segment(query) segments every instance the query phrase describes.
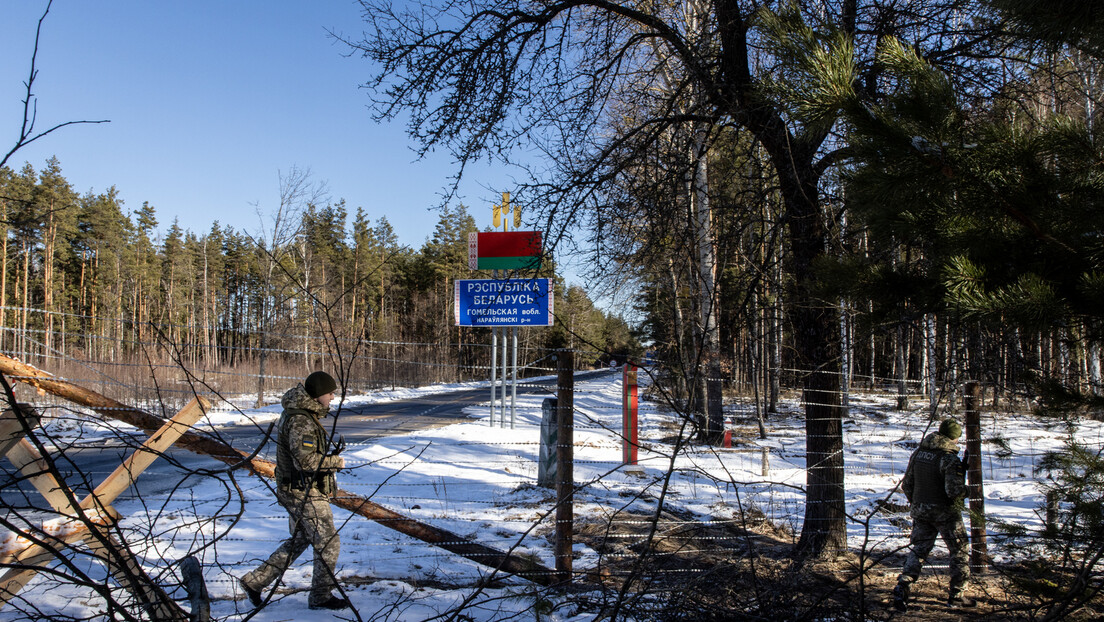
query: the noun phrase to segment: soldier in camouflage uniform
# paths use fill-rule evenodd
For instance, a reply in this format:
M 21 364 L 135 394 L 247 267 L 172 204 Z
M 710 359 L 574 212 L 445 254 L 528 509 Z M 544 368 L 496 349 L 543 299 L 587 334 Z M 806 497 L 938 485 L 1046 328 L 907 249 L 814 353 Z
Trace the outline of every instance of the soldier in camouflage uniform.
M 974 606 L 974 601 L 964 595 L 970 576 L 968 553 L 969 540 L 962 518 L 965 497 L 967 493 L 964 464 L 958 457 L 958 440 L 963 428 L 953 419 L 946 419 L 941 424 L 938 431 L 927 435 L 912 456 L 902 482 L 902 489 L 911 505 L 913 524 L 910 541 L 910 551 L 893 593 L 895 608 L 906 611 L 911 585 L 921 574 L 921 565 L 933 548 L 937 535 L 941 536 L 950 553 L 951 576 L 948 606 Z
M 334 472 L 344 467 L 344 461 L 338 451 L 328 452 L 330 438 L 320 421 L 328 412 L 337 384 L 329 374 L 319 371 L 309 374 L 305 382 L 289 390 L 282 398 L 283 411 L 278 424 L 276 472 L 278 502 L 288 511 L 290 537 L 263 563 L 239 581 L 254 607 L 259 607 L 263 602 L 261 591 L 285 572 L 309 544 L 314 549 L 314 564 L 308 606 L 312 609 L 343 609 L 349 606 L 348 600 L 331 594 L 336 585 L 334 570 L 340 549 L 340 542 L 334 524 L 329 498 L 336 489 Z

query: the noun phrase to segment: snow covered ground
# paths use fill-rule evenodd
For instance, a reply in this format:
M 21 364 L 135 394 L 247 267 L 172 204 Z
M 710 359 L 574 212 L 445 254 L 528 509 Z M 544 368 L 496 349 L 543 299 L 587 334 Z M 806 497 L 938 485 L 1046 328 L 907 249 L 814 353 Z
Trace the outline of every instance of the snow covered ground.
M 677 422 L 671 414 L 645 401 L 641 409 L 640 472 L 621 468 L 621 384 L 619 374 L 576 384 L 575 480 L 587 486 L 575 496 L 577 521 L 605 521 L 619 509 L 652 512 L 664 475 L 673 467 L 666 502 L 698 519 L 718 523 L 735 520 L 739 506 L 760 510 L 771 520 L 796 532 L 801 526 L 804 481 L 804 425 L 796 401 L 770 420 L 767 441 L 737 433 L 737 448 L 722 449 L 694 446 L 676 456 L 670 455 Z M 347 470 L 338 477 L 340 486 L 405 515 L 448 530 L 465 539 L 533 558 L 552 568 L 553 492 L 536 486 L 542 397 L 518 397 L 515 428 L 490 427 L 487 406 L 468 408 L 469 421 L 346 448 Z M 235 580 L 267 556 L 287 534 L 286 513 L 275 503 L 268 484 L 250 476 L 189 477 L 182 486 L 158 498 L 120 498 L 115 507 L 126 517 L 123 526 L 152 536 L 131 542 L 152 574 L 175 572 L 175 562 L 191 552 L 203 565 L 215 620 L 244 620 L 252 611 Z M 526 614 L 544 594 L 522 579 L 508 579 L 477 589 L 486 567 L 341 510 L 334 511 L 343 546 L 337 572 L 362 620 L 427 620 L 462 605 L 467 621 L 503 620 Z M 874 509 L 885 499 L 904 505 L 903 495 L 890 495 L 902 475 L 908 456 L 928 425 L 924 411 L 894 411 L 892 398 L 852 396 L 850 417 L 844 422 L 850 545 L 887 550 L 900 548 L 908 537 L 900 516 Z M 986 510 L 991 517 L 1039 524 L 1040 497 L 1033 465 L 1046 451 L 1060 449 L 1071 434 L 1090 446 L 1104 445 L 1104 425 L 1086 421 L 1071 430 L 1063 423 L 1001 413 L 983 414 Z M 352 614 L 309 611 L 306 602 L 311 570 L 309 550 L 289 571 L 271 604 L 248 619 L 259 621 L 355 619 Z M 31 582 L 20 595 L 42 613 L 85 618 L 102 611 L 103 601 L 90 590 L 42 577 Z M 263 422 L 279 416 L 278 405 L 258 410 L 212 412 L 207 426 L 240 421 L 243 417 Z M 346 404 L 384 401 L 429 392 L 445 392 L 477 386 L 469 383 L 352 397 Z M 553 598 L 551 619 L 593 620 L 595 615 Z M 578 542 L 574 567 L 577 571 L 595 567 L 600 554 Z M 11 605 L 0 611 L 0 620 L 19 620 L 24 615 Z M 727 406 L 738 423 L 747 417 L 739 405 Z M 172 594 L 186 604 L 185 592 L 177 588 Z M 177 579 L 159 574 L 166 584 Z

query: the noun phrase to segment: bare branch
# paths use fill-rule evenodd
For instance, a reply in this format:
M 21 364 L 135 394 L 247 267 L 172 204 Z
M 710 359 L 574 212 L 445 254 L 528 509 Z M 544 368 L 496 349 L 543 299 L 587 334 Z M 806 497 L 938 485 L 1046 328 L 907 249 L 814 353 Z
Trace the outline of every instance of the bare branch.
M 43 23 L 52 5 L 52 0 L 50 0 L 37 25 L 34 47 L 32 53 L 29 74 L 25 83 L 25 96 L 23 100 L 23 117 L 18 139 L 12 147 L 0 161 L 0 168 L 4 167 L 12 156 L 22 148 L 60 129 L 71 125 L 108 123 L 110 120 L 89 120 L 69 121 L 57 124 L 37 134 L 34 129 L 37 118 L 37 99 L 33 91 L 33 86 L 38 72 L 37 65 L 37 57 L 40 47 L 40 39 Z

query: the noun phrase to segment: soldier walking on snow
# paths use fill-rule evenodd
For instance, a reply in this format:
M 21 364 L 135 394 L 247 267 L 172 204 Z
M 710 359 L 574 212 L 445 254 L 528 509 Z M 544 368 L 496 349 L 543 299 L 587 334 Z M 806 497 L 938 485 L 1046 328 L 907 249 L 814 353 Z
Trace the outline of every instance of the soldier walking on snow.
M 282 575 L 310 544 L 314 549 L 314 564 L 308 605 L 310 609 L 344 609 L 349 607 L 348 600 L 331 594 L 336 585 L 334 570 L 340 550 L 340 542 L 334 524 L 329 498 L 336 489 L 335 471 L 344 467 L 344 460 L 340 455 L 342 442 L 334 452 L 328 452 L 329 436 L 319 421 L 327 415 L 337 385 L 332 376 L 321 370 L 309 375 L 304 382 L 289 390 L 282 398 L 283 412 L 278 423 L 277 456 L 275 472 L 277 483 L 277 501 L 289 512 L 289 531 L 291 535 L 266 561 L 240 579 L 240 583 L 255 608 L 262 604 L 262 590 Z
M 934 546 L 937 535 L 942 537 L 950 553 L 951 576 L 948 606 L 974 606 L 976 601 L 964 595 L 970 576 L 968 553 L 968 536 L 961 515 L 967 493 L 964 462 L 958 458 L 958 440 L 962 432 L 961 426 L 952 419 L 944 419 L 938 431 L 927 435 L 911 458 L 902 483 L 902 489 L 911 506 L 910 514 L 913 520 L 909 554 L 893 592 L 895 609 L 906 611 L 911 586 L 919 577 L 922 564 Z

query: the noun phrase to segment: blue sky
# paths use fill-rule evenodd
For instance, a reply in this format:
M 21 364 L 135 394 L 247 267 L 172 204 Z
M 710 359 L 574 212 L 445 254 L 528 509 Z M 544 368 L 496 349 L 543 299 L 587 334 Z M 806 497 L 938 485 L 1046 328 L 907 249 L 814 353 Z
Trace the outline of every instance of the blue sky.
M 419 247 L 431 233 L 439 215 L 433 210 L 455 167 L 445 154 L 416 162 L 402 122 L 379 126 L 370 118 L 368 93 L 360 88 L 373 70 L 366 59 L 344 56 L 345 49 L 326 34 L 328 30 L 356 38 L 362 31 L 359 6 L 351 0 L 288 1 L 284 0 L 190 0 L 186 2 L 55 0 L 44 24 L 37 63 L 38 131 L 64 121 L 109 119 L 111 123 L 65 127 L 18 152 L 7 165 L 17 170 L 29 161 L 38 171 L 52 154 L 58 156 L 65 176 L 79 193 L 104 191 L 114 184 L 131 212 L 147 201 L 156 208 L 161 232 L 176 218 L 182 227 L 202 235 L 216 221 L 253 234 L 262 228 L 257 212 L 270 213 L 278 202 L 278 175 L 294 167 L 311 170 L 315 180 L 327 183 L 332 200 L 346 199 L 351 219 L 357 207 L 363 207 L 373 222 L 386 215 L 404 244 Z M 37 20 L 46 6 L 45 0 L 8 0 L 0 5 L 0 148 L 6 153 L 17 139 Z M 502 169 L 476 168 L 460 192 L 480 228 L 491 225 L 491 206 L 508 187 L 509 175 Z

